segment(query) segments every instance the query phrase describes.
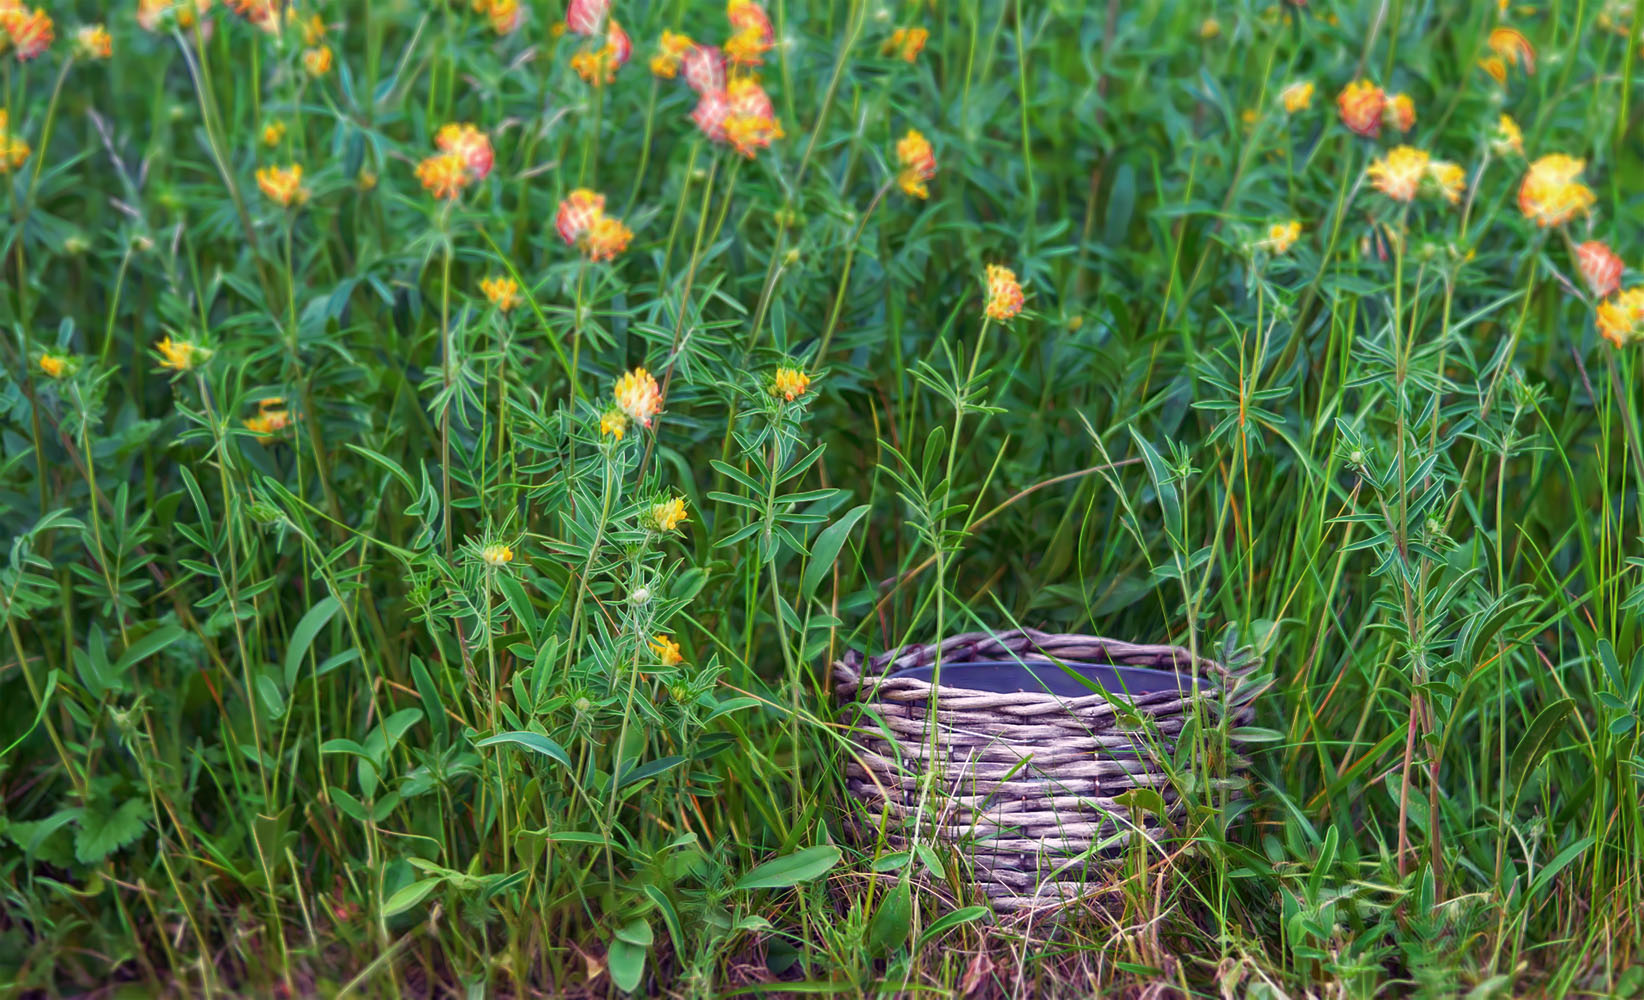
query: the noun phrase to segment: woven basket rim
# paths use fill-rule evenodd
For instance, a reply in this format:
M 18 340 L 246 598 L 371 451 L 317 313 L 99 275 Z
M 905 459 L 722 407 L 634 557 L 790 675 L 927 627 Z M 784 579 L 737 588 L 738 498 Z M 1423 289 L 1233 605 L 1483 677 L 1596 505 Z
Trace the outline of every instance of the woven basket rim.
M 990 699 L 1001 707 L 1047 705 L 1075 708 L 1119 700 L 1139 706 L 1163 699 L 1212 697 L 1237 675 L 1212 658 L 1171 644 L 1142 644 L 1090 634 L 1044 632 L 1026 627 L 1000 631 L 963 633 L 932 643 L 909 643 L 870 657 L 858 650 L 847 650 L 833 665 L 836 697 L 865 701 L 893 693 L 914 700 L 935 690 L 944 703 Z M 1025 664 L 1067 662 L 1135 666 L 1172 671 L 1179 677 L 1207 678 L 1213 683 L 1185 691 L 1148 692 L 1135 695 L 1096 692 L 1071 698 L 1043 691 L 995 692 L 914 678 L 888 678 L 893 671 L 934 662 L 938 649 L 945 664 L 1008 660 Z

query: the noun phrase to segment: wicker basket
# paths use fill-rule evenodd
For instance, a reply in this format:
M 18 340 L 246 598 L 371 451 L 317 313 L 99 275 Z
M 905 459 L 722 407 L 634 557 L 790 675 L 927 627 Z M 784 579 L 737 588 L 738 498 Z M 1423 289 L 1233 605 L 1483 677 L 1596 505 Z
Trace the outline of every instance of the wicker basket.
M 855 729 L 858 747 L 847 764 L 847 791 L 864 808 L 856 829 L 869 838 L 883 831 L 891 844 L 905 847 L 909 823 L 917 816 L 927 836 L 958 844 L 972 857 L 977 885 L 1002 913 L 1062 903 L 1085 894 L 1118 857 L 1128 837 L 1159 826 L 1151 813 L 1136 823 L 1114 798 L 1134 788 L 1155 788 L 1164 799 L 1169 821 L 1177 823 L 1185 812 L 1160 763 L 1160 751 L 1174 755 L 1176 740 L 1198 702 L 1207 723 L 1230 714 L 1236 725 L 1249 722 L 1256 685 L 1246 681 L 1259 662 L 1246 650 L 1225 649 L 1222 665 L 1167 645 L 1138 645 L 1104 638 L 1021 630 L 960 635 L 932 645 L 911 645 L 867 659 L 853 651 L 834 664 L 835 695 Z M 1100 693 L 1071 698 L 1035 691 L 992 693 L 886 674 L 935 663 L 939 652 L 942 666 L 1009 659 L 1032 665 L 1061 661 L 1168 669 L 1197 679 L 1182 687 L 1111 701 Z M 937 702 L 936 759 L 940 769 L 926 782 L 932 739 L 926 712 Z

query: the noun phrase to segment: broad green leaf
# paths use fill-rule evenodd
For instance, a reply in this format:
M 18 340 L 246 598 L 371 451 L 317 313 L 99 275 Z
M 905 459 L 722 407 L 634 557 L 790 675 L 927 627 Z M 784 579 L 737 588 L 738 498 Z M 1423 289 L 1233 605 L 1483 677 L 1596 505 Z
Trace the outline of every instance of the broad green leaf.
M 742 890 L 789 887 L 819 878 L 838 864 L 842 856 L 841 851 L 833 845 L 818 845 L 759 864 L 736 882 L 735 887 Z

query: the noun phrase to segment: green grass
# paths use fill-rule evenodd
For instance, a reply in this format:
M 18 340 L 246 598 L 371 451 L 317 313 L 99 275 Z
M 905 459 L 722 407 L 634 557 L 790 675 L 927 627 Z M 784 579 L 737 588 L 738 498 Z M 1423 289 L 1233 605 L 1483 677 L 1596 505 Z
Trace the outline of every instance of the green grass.
M 1500 16 L 1494 3 L 867 3 L 775 0 L 764 81 L 786 134 L 751 161 L 700 137 L 685 84 L 646 71 L 662 28 L 718 43 L 729 29 L 717 3 L 618 1 L 635 57 L 606 88 L 577 78 L 559 0 L 530 3 L 522 28 L 502 39 L 464 2 L 301 3 L 329 24 L 330 73 L 305 75 L 298 25 L 276 38 L 219 5 L 197 30 L 141 30 L 128 3 L 108 13 L 113 59 L 70 58 L 74 29 L 103 4 L 49 3 L 59 38 L 37 61 L 3 54 L 7 131 L 32 149 L 4 178 L 0 366 L 0 991 L 32 995 L 656 995 L 1643 996 L 1644 823 L 1638 722 L 1644 679 L 1644 364 L 1600 338 L 1572 245 L 1593 238 L 1640 262 L 1639 33 L 1620 4 L 1557 0 L 1507 12 L 1539 57 L 1499 86 L 1476 65 Z M 853 736 L 832 714 L 828 665 L 840 653 L 1018 624 L 1211 649 L 1231 639 L 1265 655 L 1245 793 L 1230 804 L 1214 789 L 1227 761 L 1180 762 L 1187 822 L 1059 920 L 996 921 L 976 909 L 961 855 L 943 849 L 905 863 L 849 836 L 842 774 Z M 1413 144 L 1467 168 L 1464 201 L 1396 203 L 1365 182 L 1365 167 L 1402 139 L 1355 137 L 1337 119 L 1334 95 L 1361 76 L 1415 100 Z M 1522 124 L 1525 154 L 1580 156 L 1597 199 L 1588 217 L 1540 230 L 1518 210 L 1525 156 L 1489 151 L 1501 113 Z M 451 204 L 429 197 L 413 172 L 451 120 L 489 132 L 496 168 Z M 578 186 L 601 191 L 635 237 L 613 262 L 588 262 L 554 233 L 555 207 Z M 614 444 L 598 432 L 617 376 L 641 364 L 666 386 L 663 415 Z M 911 127 L 930 138 L 939 167 L 925 202 L 898 190 L 895 142 Z M 1009 323 L 983 322 L 985 265 L 1015 269 L 1028 307 Z M 258 192 L 257 167 L 302 164 L 307 203 L 285 209 Z M 153 345 L 169 335 L 213 352 L 186 374 L 160 368 Z M 526 301 L 505 315 L 485 301 L 479 280 L 513 274 Z M 678 496 L 690 512 L 677 534 L 646 528 L 650 505 Z M 1304 232 L 1286 254 L 1251 249 L 1271 224 L 1295 218 Z M 274 396 L 295 418 L 268 439 L 243 424 Z M 816 376 L 794 404 L 769 391 L 779 365 Z M 915 62 L 885 52 L 893 28 L 929 28 Z M 1296 79 L 1317 84 L 1311 109 L 1287 116 L 1277 93 Z M 660 663 L 655 634 L 677 638 L 685 661 Z

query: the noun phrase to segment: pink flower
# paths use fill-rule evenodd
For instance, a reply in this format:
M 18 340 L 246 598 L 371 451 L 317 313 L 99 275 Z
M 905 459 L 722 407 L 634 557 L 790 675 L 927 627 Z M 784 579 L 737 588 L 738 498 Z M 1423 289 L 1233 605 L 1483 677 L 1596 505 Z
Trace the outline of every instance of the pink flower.
M 562 240 L 569 245 L 575 245 L 603 215 L 604 196 L 587 189 L 575 189 L 559 204 L 554 227 Z
M 601 25 L 609 11 L 611 0 L 569 0 L 565 21 L 568 30 L 576 34 L 591 36 L 599 34 Z
M 726 86 L 725 58 L 719 47 L 698 45 L 691 48 L 684 56 L 682 62 L 684 78 L 689 86 L 699 94 L 703 95 L 724 90 Z
M 1606 298 L 1619 288 L 1624 268 L 1623 261 L 1602 242 L 1589 241 L 1576 246 L 1575 255 L 1580 271 L 1589 288 L 1598 299 Z
M 724 141 L 726 137 L 725 123 L 730 113 L 730 103 L 725 93 L 720 90 L 703 92 L 697 106 L 690 115 L 692 120 L 711 141 Z

